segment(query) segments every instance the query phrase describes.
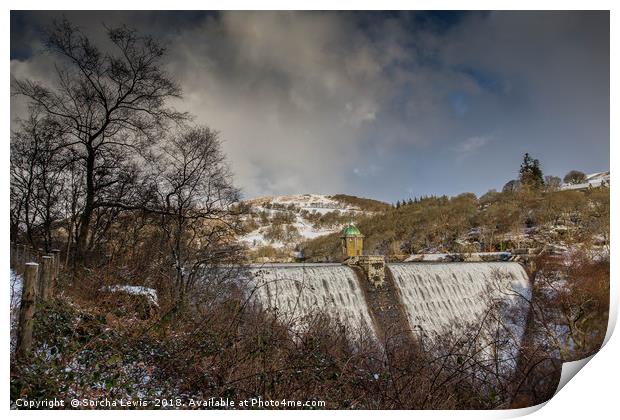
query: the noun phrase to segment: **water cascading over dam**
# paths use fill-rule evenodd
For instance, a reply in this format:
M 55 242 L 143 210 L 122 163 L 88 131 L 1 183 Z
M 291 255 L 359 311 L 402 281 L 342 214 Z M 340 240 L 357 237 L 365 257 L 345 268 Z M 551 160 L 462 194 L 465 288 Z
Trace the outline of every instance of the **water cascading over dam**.
M 517 263 L 495 262 L 468 263 L 396 263 L 386 265 L 393 278 L 393 286 L 396 292 L 390 304 L 400 308 L 405 315 L 400 322 L 406 324 L 401 327 L 414 332 L 441 333 L 480 321 L 489 304 L 489 298 L 498 298 L 510 304 L 518 301 L 517 294 L 528 298 L 530 293 L 528 276 L 523 267 Z M 275 264 L 251 268 L 256 300 L 265 307 L 277 310 L 278 316 L 285 321 L 303 324 L 303 317 L 317 312 L 326 313 L 354 331 L 367 328 L 377 338 L 381 337 L 379 314 L 382 308 L 375 308 L 362 289 L 376 286 L 364 284 L 364 279 L 357 275 L 353 268 L 337 264 Z
M 530 297 L 529 278 L 523 267 L 517 263 L 495 262 L 474 263 L 466 262 L 456 263 L 403 263 L 389 264 L 412 330 L 436 333 L 442 333 L 466 324 L 480 322 L 489 304 L 489 299 L 499 298 L 510 304 L 523 304 Z
M 318 312 L 327 314 L 355 331 L 366 330 L 375 335 L 372 321 L 364 295 L 354 271 L 349 267 L 338 264 L 281 265 L 276 264 L 252 268 L 251 272 L 254 278 L 253 285 L 256 289 L 256 299 L 264 306 L 272 309 L 276 309 L 282 320 L 304 323 L 302 318 Z

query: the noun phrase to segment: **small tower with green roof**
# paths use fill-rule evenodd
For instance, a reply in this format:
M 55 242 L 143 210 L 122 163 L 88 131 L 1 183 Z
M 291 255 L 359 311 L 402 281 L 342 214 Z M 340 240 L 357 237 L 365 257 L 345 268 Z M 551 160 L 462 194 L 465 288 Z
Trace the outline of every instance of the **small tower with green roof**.
M 363 241 L 364 235 L 362 235 L 360 231 L 353 223 L 349 223 L 341 232 L 341 236 L 342 248 L 345 258 L 353 257 L 357 256 L 361 256 L 363 251 Z

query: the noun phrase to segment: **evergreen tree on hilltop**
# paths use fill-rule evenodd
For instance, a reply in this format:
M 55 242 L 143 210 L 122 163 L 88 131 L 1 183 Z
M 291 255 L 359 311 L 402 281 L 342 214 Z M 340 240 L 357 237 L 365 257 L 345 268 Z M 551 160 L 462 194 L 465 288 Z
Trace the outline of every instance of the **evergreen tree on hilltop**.
M 531 188 L 537 189 L 541 188 L 544 184 L 543 174 L 541 169 L 540 164 L 538 159 L 534 159 L 528 154 L 530 153 L 525 153 L 519 172 L 521 185 Z

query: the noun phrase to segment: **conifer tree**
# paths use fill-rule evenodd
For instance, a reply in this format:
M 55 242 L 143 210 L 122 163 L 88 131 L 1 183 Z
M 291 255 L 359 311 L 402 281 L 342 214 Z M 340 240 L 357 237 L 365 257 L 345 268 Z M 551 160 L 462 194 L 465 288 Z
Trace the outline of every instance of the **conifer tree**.
M 530 188 L 537 189 L 541 188 L 544 184 L 543 174 L 541 169 L 540 164 L 538 159 L 534 159 L 528 154 L 530 153 L 525 153 L 519 172 L 520 176 L 520 181 L 522 185 Z

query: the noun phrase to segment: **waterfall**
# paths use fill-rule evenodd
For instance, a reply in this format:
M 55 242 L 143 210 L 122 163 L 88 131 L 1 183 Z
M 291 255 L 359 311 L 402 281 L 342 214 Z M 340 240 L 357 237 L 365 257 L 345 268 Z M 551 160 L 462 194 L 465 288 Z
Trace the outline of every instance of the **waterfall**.
M 523 298 L 530 300 L 530 291 L 527 273 L 519 263 L 493 262 L 476 263 L 467 262 L 438 264 L 432 263 L 397 263 L 387 265 L 392 273 L 411 326 L 414 331 L 422 331 L 426 333 L 443 333 L 467 324 L 480 322 L 489 306 L 489 299 L 499 299 L 510 305 L 526 302 Z M 511 326 L 520 330 L 514 333 L 521 335 L 523 326 Z
M 492 304 L 497 310 L 494 315 L 503 320 L 502 334 L 511 336 L 511 342 L 519 345 L 524 329 L 523 316 L 517 317 L 507 316 L 516 312 L 524 314 L 530 296 L 530 288 L 527 274 L 519 263 L 495 262 L 468 262 L 464 263 L 400 263 L 388 264 L 394 283 L 395 295 L 390 305 L 401 306 L 406 318 L 404 327 L 431 338 L 437 334 L 454 333 L 457 339 L 468 331 L 469 325 L 480 324 Z M 379 337 L 373 319 L 382 308 L 369 306 L 363 286 L 352 268 L 338 264 L 275 264 L 251 268 L 250 290 L 254 290 L 253 299 L 277 315 L 280 320 L 301 331 L 307 323 L 305 318 L 323 312 L 348 327 L 351 332 L 369 331 L 373 338 Z M 502 354 L 508 359 L 515 359 L 515 346 L 508 352 L 502 349 Z M 488 330 L 480 335 L 482 345 L 493 333 Z
M 364 295 L 354 271 L 349 267 L 338 264 L 324 264 L 296 265 L 275 264 L 253 268 L 251 270 L 253 277 L 253 285 L 256 289 L 255 298 L 265 307 L 271 309 L 277 309 L 277 314 L 285 321 L 303 324 L 303 318 L 314 314 L 318 312 L 327 314 L 339 322 L 347 326 L 353 331 L 367 330 L 375 334 L 371 317 L 365 300 Z

